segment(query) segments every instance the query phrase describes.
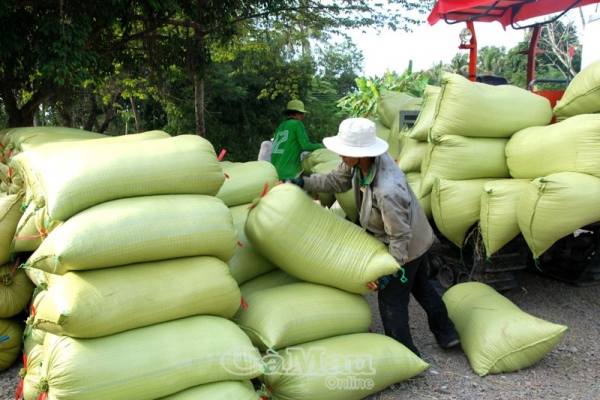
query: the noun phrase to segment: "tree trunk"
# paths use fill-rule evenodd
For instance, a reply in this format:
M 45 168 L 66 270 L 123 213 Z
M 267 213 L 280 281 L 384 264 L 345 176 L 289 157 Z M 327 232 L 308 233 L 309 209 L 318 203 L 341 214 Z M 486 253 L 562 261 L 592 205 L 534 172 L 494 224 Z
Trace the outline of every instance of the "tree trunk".
M 35 109 L 30 109 L 30 112 L 26 113 L 23 112 L 23 109 L 19 109 L 16 100 L 12 91 L 10 88 L 2 87 L 2 98 L 4 102 L 5 109 L 8 115 L 8 127 L 21 127 L 34 126 L 34 121 Z
M 198 74 L 194 74 L 195 100 L 194 98 L 195 108 L 196 134 L 199 136 L 206 137 L 205 127 L 204 112 L 204 79 L 198 76 Z
M 140 133 L 140 128 L 137 110 L 135 101 L 133 96 L 130 95 L 130 100 L 132 108 L 134 119 L 135 125 L 135 129 L 136 133 Z

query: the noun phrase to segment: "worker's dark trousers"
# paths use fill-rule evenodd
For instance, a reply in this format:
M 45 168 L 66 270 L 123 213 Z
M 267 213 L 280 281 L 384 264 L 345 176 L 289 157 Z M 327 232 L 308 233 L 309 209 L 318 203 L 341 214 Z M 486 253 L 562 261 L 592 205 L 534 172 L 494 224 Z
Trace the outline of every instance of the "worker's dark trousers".
M 403 284 L 398 276 L 394 278 L 382 289 L 378 293 L 378 301 L 385 334 L 397 340 L 420 357 L 420 353 L 413 343 L 409 326 L 409 314 L 408 307 L 411 293 L 427 314 L 429 327 L 439 345 L 443 347 L 447 343 L 458 338 L 454 325 L 448 316 L 448 312 L 441 298 L 429 281 L 428 272 L 428 263 L 427 252 L 424 255 L 404 265 L 405 277 L 409 280 Z

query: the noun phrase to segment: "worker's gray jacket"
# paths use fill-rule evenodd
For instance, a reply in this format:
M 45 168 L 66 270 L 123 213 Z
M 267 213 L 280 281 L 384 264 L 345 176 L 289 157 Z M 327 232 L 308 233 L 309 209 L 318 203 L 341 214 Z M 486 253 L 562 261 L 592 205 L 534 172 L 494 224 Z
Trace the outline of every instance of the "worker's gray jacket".
M 401 266 L 417 258 L 425 253 L 434 242 L 434 235 L 428 220 L 416 196 L 409 186 L 405 176 L 389 154 L 385 153 L 375 158 L 375 168 L 372 182 L 361 191 L 358 179 L 354 169 L 342 163 L 328 174 L 314 174 L 309 177 L 304 177 L 304 189 L 313 192 L 342 193 L 352 189 L 359 209 L 360 224 L 382 242 L 388 245 L 390 254 L 396 259 Z

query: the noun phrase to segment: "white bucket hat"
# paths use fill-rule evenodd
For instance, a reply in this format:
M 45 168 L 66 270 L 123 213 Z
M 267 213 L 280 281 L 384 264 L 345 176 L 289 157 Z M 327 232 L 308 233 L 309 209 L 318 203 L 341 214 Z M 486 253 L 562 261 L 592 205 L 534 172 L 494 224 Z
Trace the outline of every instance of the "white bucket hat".
M 365 118 L 350 118 L 341 122 L 337 136 L 324 138 L 323 143 L 328 149 L 342 156 L 361 158 L 364 157 L 374 157 L 382 154 L 386 152 L 389 146 L 387 142 L 381 139 L 376 136 L 376 126 L 374 122 Z

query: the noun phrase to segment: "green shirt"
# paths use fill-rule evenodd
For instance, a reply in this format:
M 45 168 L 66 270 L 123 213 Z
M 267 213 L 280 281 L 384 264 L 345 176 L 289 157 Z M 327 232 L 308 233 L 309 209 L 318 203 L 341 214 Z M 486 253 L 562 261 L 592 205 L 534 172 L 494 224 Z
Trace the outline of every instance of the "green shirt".
M 299 176 L 302 172 L 301 157 L 301 153 L 305 151 L 312 151 L 324 147 L 320 144 L 310 142 L 302 121 L 294 119 L 287 119 L 280 124 L 275 133 L 271 155 L 271 162 L 275 167 L 278 173 L 279 179 L 294 178 Z

